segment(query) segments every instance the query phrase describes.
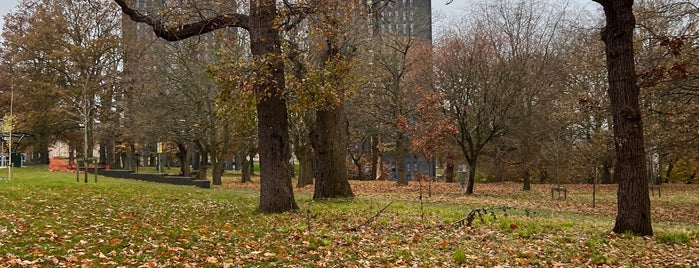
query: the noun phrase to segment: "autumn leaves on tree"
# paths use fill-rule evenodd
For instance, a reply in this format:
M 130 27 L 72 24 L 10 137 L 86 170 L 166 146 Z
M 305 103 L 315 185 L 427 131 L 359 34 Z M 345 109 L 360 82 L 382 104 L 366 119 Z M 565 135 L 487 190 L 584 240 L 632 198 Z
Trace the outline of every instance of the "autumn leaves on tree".
M 299 165 L 298 187 L 314 184 L 314 199 L 354 196 L 348 178 L 374 179 L 391 173 L 401 186 L 416 178 L 407 159 L 416 156 L 434 161 L 445 168 L 444 175 L 453 174 L 455 164 L 460 164 L 468 174 L 467 193 L 474 194 L 478 181 L 518 181 L 526 191 L 533 182 L 619 182 L 617 232 L 651 233 L 647 183 L 650 172 L 665 180 L 691 180 L 692 171 L 696 174 L 696 155 L 687 144 L 696 144 L 696 46 L 692 35 L 696 30 L 691 8 L 678 4 L 669 9 L 665 0 L 643 2 L 600 0 L 606 23 L 600 39 L 599 30 L 572 25 L 568 6 L 526 1 L 485 1 L 473 5 L 472 16 L 458 25 L 458 30 L 444 32 L 433 43 L 420 37 L 419 29 L 380 15 L 391 7 L 392 1 L 337 1 L 325 0 L 289 1 L 253 0 L 248 2 L 188 1 L 188 9 L 170 1 L 162 7 L 165 12 L 127 0 L 105 0 L 69 6 L 110 13 L 100 18 L 79 17 L 85 14 L 57 5 L 39 11 L 31 8 L 8 17 L 4 39 L 4 68 L 18 79 L 19 98 L 26 100 L 26 126 L 44 145 L 54 138 L 68 141 L 73 148 L 89 149 L 95 140 L 104 145 L 105 155 L 117 155 L 116 151 L 133 152 L 136 142 L 150 143 L 165 137 L 183 162 L 183 175 L 189 175 L 188 149 L 204 156 L 196 159 L 197 175 L 207 179 L 206 169 L 211 163 L 213 184 L 222 184 L 224 160 L 234 158 L 244 166 L 242 181 L 249 181 L 253 156 L 259 153 L 261 170 L 260 211 L 276 213 L 297 209 L 292 188 L 292 148 Z M 72 18 L 99 21 L 100 39 L 79 35 L 80 22 L 61 18 L 58 13 L 77 14 Z M 118 20 L 126 37 L 134 28 L 148 33 L 142 45 L 118 38 Z M 49 24 L 73 25 L 64 33 L 51 28 Z M 70 112 L 70 123 L 62 122 L 53 114 Z M 82 132 L 74 126 L 77 121 L 88 127 Z M 148 42 L 157 43 L 158 49 L 148 48 Z M 168 110 L 152 111 L 154 105 Z M 138 71 L 133 66 L 149 66 Z
M 116 0 L 124 12 L 134 20 L 152 25 L 156 35 L 168 40 L 175 41 L 226 27 L 240 27 L 250 32 L 253 60 L 260 63 L 258 67 L 263 75 L 255 80 L 255 91 L 258 97 L 257 109 L 259 120 L 260 157 L 263 168 L 260 210 L 268 212 L 283 211 L 296 208 L 287 167 L 290 154 L 287 126 L 287 113 L 284 92 L 284 71 L 279 30 L 273 21 L 278 17 L 274 1 L 250 1 L 250 16 L 238 14 L 227 14 L 169 28 L 157 18 L 142 14 L 128 7 L 124 1 Z M 647 201 L 647 190 L 642 182 L 645 168 L 640 111 L 638 107 L 638 86 L 635 81 L 633 62 L 633 26 L 632 1 L 597 1 L 604 7 L 607 23 L 603 36 L 607 49 L 608 74 L 611 82 L 609 91 L 612 102 L 618 166 L 615 175 L 620 183 L 619 202 L 619 216 L 615 230 L 631 230 L 640 234 L 652 234 L 647 202 L 641 202 L 641 208 L 628 208 L 624 206 L 633 204 L 628 199 Z M 456 87 L 446 84 L 436 87 L 444 89 L 454 88 L 451 94 L 469 94 L 459 98 L 450 98 L 451 102 L 446 106 L 453 111 L 460 130 L 455 136 L 471 169 L 469 177 L 468 192 L 472 193 L 478 158 L 485 145 L 504 133 L 506 120 L 517 96 L 521 94 L 523 76 L 515 72 L 510 79 L 499 79 L 488 82 L 487 75 L 498 61 L 484 67 L 471 64 L 452 75 L 467 77 L 453 81 L 474 83 Z M 333 191 L 352 193 L 345 180 L 344 163 L 338 163 L 346 147 L 345 118 L 342 97 L 334 101 L 322 101 L 327 104 L 316 112 L 316 128 L 312 131 L 314 151 L 324 158 L 333 159 L 327 170 L 320 166 L 316 186 L 316 197 L 334 196 L 324 192 L 325 184 L 335 179 L 344 186 Z M 330 30 L 320 34 L 318 40 L 323 52 L 320 58 L 321 75 L 324 68 L 342 66 L 341 48 L 335 42 L 338 38 L 336 28 L 338 21 L 332 19 L 322 22 Z M 465 53 L 463 57 L 456 57 L 456 62 L 444 66 L 473 62 L 474 55 L 483 55 L 478 60 L 505 59 L 505 55 L 499 56 L 496 49 L 489 53 L 473 53 L 490 51 L 482 49 Z M 459 47 L 471 49 L 473 44 L 478 48 L 479 40 L 489 41 L 477 35 L 468 45 L 456 40 L 445 51 L 462 51 Z M 395 144 L 407 144 L 408 139 L 399 126 Z M 522 54 L 517 51 L 522 46 L 510 47 L 512 59 L 508 62 L 516 62 Z M 469 111 L 476 103 L 487 104 L 489 101 L 500 106 L 485 106 L 481 109 Z M 648 227 L 634 228 L 622 222 L 646 222 Z M 331 82 L 327 76 L 317 76 L 324 79 L 315 83 L 320 88 Z M 396 158 L 399 167 L 404 159 L 401 153 Z M 396 122 L 403 122 L 407 119 L 399 113 Z M 507 84 L 493 85 L 494 81 L 511 81 Z M 455 105 L 457 99 L 465 100 L 461 107 Z M 339 138 L 336 144 L 329 142 L 329 137 Z M 405 177 L 400 168 L 397 175 L 401 180 Z M 502 89 L 506 92 L 496 94 L 492 89 Z M 454 60 L 446 54 L 441 61 Z M 633 211 L 634 215 L 622 215 L 626 211 Z M 467 118 L 478 114 L 476 120 Z M 445 67 L 444 76 L 450 75 Z M 333 18 L 326 13 L 324 18 Z M 469 91 L 478 88 L 483 91 Z M 511 45 L 518 41 L 510 40 Z M 323 178 L 325 173 L 330 179 Z

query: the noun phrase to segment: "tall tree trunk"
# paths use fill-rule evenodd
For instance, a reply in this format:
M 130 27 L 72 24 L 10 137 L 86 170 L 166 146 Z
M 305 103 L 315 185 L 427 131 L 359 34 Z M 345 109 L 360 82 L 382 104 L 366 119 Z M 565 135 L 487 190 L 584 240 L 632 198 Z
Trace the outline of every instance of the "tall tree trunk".
M 362 180 L 366 179 L 363 177 L 365 176 L 363 173 L 363 166 L 361 163 L 361 157 L 354 159 L 354 163 L 356 168 L 357 168 L 357 179 Z
M 196 143 L 198 151 L 197 155 L 199 156 L 194 159 L 198 162 L 197 167 L 198 165 L 197 179 L 202 180 L 207 180 L 208 162 L 208 158 L 209 156 L 208 151 L 204 145 L 200 142 Z
M 50 153 L 49 152 L 49 145 L 47 140 L 43 138 L 39 144 L 40 155 L 39 162 L 39 163 L 44 164 L 48 164 L 49 162 Z
M 137 158 L 135 154 L 136 154 L 135 145 L 132 143 L 130 143 L 128 148 L 130 149 L 126 152 L 126 157 L 127 159 L 126 164 L 128 167 L 127 169 L 131 170 L 135 170 L 136 168 L 136 162 Z
M 250 45 L 254 61 L 265 65 L 260 73 L 268 73 L 266 77 L 254 85 L 258 98 L 257 112 L 258 116 L 258 134 L 260 158 L 260 182 L 261 180 L 259 211 L 265 213 L 278 213 L 298 209 L 294 196 L 291 182 L 292 178 L 288 166 L 290 162 L 291 152 L 288 130 L 288 116 L 284 92 L 285 88 L 284 65 L 278 28 L 278 17 L 275 0 L 250 0 L 250 34 Z
M 212 169 L 212 185 L 222 185 L 222 177 L 224 173 L 226 165 L 226 159 L 229 154 L 229 150 L 228 150 L 231 146 L 232 140 L 227 137 L 226 138 L 226 134 L 231 132 L 230 128 L 231 126 L 230 122 L 223 120 L 216 123 L 223 126 L 222 128 L 218 128 L 212 133 L 211 137 L 214 142 L 210 142 L 212 150 L 211 149 Z
M 658 155 L 658 160 L 656 168 L 657 168 L 653 178 L 653 183 L 656 185 L 660 185 L 662 184 L 662 180 L 661 176 L 662 170 L 661 168 L 664 161 L 664 156 L 661 154 Z
M 668 166 L 666 171 L 665 182 L 665 183 L 669 183 L 670 182 L 670 178 L 675 164 L 675 161 L 673 160 L 669 160 L 668 162 Z
M 248 160 L 249 170 L 250 173 L 253 177 L 255 174 L 255 167 L 254 158 L 255 154 L 253 153 L 249 154 L 250 158 L 251 157 L 249 161 Z M 293 176 L 289 175 L 293 178 Z
M 120 168 L 120 162 L 118 159 L 115 147 L 115 142 L 113 138 L 110 138 L 106 143 L 106 162 L 110 167 L 119 168 Z
M 190 175 L 190 167 L 189 169 L 190 164 L 189 163 L 188 152 L 187 148 L 185 144 L 180 142 L 177 142 L 178 151 L 177 154 L 176 154 L 179 160 L 180 164 L 180 172 L 182 176 L 189 177 Z
M 98 162 L 101 163 L 106 164 L 107 162 L 106 158 L 107 158 L 106 148 L 106 144 L 105 142 L 101 142 L 100 144 L 99 142 L 99 153 Z
M 296 155 L 299 161 L 299 174 L 298 178 L 297 187 L 301 188 L 302 187 L 313 184 L 313 156 L 312 152 L 310 148 L 296 149 Z
M 316 111 L 316 124 L 311 134 L 311 141 L 315 157 L 314 157 L 316 165 L 315 176 L 316 180 L 313 199 L 325 198 L 344 197 L 352 197 L 353 195 L 347 177 L 346 156 L 347 150 L 348 124 L 343 104 L 338 104 L 334 109 L 320 110 Z
M 504 182 L 505 177 L 504 179 L 505 164 L 504 157 L 499 154 L 495 156 L 494 166 L 495 164 L 495 180 L 499 182 Z
M 531 183 L 530 172 L 528 168 L 525 168 L 523 174 L 523 191 L 530 191 L 531 189 Z
M 612 184 L 611 167 L 610 161 L 606 159 L 602 162 L 600 173 L 600 183 L 603 184 Z
M 192 166 L 192 169 L 196 171 L 198 171 L 200 167 L 199 168 L 200 161 L 200 157 L 201 151 L 197 148 L 194 150 L 189 151 L 189 160 Z
M 545 168 L 541 167 L 539 169 L 540 178 L 539 180 L 542 184 L 547 182 L 548 181 L 549 173 Z
M 222 177 L 225 170 L 225 162 L 222 153 L 217 153 L 218 155 L 212 157 L 212 184 L 215 185 L 222 185 Z
M 605 44 L 609 85 L 608 92 L 611 102 L 614 127 L 614 136 L 617 161 L 615 168 L 614 176 L 618 184 L 618 191 L 617 196 L 618 202 L 616 222 L 613 231 L 617 233 L 632 232 L 638 235 L 653 235 L 651 222 L 649 193 L 645 177 L 646 171 L 641 113 L 639 107 L 639 87 L 637 83 L 634 62 L 633 32 L 635 25 L 635 18 L 633 14 L 633 0 L 594 0 L 603 6 L 606 19 L 606 25 L 602 32 L 602 39 Z
M 379 176 L 377 175 L 380 167 L 379 158 L 379 140 L 378 135 L 375 135 L 371 137 L 371 169 L 369 177 L 369 180 L 376 180 Z
M 396 142 L 395 166 L 396 170 L 397 182 L 400 185 L 408 185 L 407 172 L 407 165 L 406 161 L 407 155 L 407 138 L 399 131 L 397 135 Z
M 241 158 L 240 157 L 239 163 L 241 167 L 241 183 L 246 183 L 251 182 L 252 167 L 253 166 L 249 164 L 254 161 L 252 161 L 253 156 L 248 154 L 249 153 L 244 153 Z
M 245 151 L 241 150 L 239 150 L 235 155 L 234 166 L 234 170 L 238 171 L 242 169 L 242 163 L 243 159 L 246 155 L 245 156 Z
M 475 181 L 476 171 L 476 167 L 478 158 L 478 154 L 473 154 L 473 157 L 468 161 L 469 169 L 469 176 L 467 184 L 466 192 L 465 194 L 469 195 L 473 194 Z
M 455 166 L 453 156 L 449 151 L 446 156 L 445 163 L 444 174 L 443 174 L 445 178 L 445 182 L 450 183 L 456 182 L 455 181 Z

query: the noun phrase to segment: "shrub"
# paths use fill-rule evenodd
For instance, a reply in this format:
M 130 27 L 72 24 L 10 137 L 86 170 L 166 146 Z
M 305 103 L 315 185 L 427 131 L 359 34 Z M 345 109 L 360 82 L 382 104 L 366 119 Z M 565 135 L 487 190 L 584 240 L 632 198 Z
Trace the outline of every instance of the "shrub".
M 690 237 L 688 234 L 679 232 L 672 232 L 670 233 L 665 233 L 657 234 L 656 237 L 656 242 L 657 240 L 660 244 L 661 243 L 669 245 L 676 244 L 689 244 L 690 242 Z
M 462 264 L 466 262 L 466 255 L 465 251 L 461 250 L 462 249 L 457 249 L 457 250 L 453 252 L 452 257 L 454 262 L 458 264 Z

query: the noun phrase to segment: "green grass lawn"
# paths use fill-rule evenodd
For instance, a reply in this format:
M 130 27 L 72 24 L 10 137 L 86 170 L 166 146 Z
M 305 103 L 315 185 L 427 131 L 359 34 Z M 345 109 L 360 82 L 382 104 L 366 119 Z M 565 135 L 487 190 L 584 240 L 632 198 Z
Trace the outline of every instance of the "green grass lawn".
M 541 207 L 512 206 L 508 209 L 496 204 L 531 199 L 524 194 L 514 196 L 482 195 L 463 197 L 446 194 L 428 199 L 421 205 L 413 193 L 400 197 L 384 193 L 371 187 L 389 185 L 378 182 L 352 183 L 358 198 L 312 202 L 308 187 L 296 193 L 299 212 L 274 215 L 257 214 L 258 194 L 254 187 L 229 186 L 206 189 L 100 177 L 98 183 L 75 183 L 75 174 L 47 172 L 45 165 L 15 169 L 13 180 L 0 180 L 0 267 L 12 266 L 167 267 L 313 266 L 330 267 L 363 266 L 512 266 L 699 266 L 699 228 L 696 222 L 666 218 L 654 222 L 655 236 L 651 238 L 612 233 L 613 215 L 559 208 L 553 202 Z M 698 206 L 696 191 L 685 198 L 673 198 L 681 193 L 666 192 L 665 202 L 678 206 Z M 481 216 L 476 215 L 469 227 L 463 219 L 475 208 L 487 208 Z M 381 213 L 376 214 L 391 201 L 395 201 Z M 574 193 L 569 203 L 577 202 Z M 611 198 L 602 194 L 602 201 Z

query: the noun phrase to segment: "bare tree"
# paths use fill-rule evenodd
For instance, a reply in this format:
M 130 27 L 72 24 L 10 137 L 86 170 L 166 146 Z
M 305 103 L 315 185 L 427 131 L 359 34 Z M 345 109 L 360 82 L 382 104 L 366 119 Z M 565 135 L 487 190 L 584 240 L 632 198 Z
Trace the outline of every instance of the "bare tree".
M 469 175 L 466 193 L 472 195 L 478 161 L 486 145 L 504 134 L 508 117 L 511 116 L 512 108 L 518 100 L 519 88 L 509 81 L 512 77 L 508 76 L 508 65 L 498 60 L 498 53 L 497 48 L 493 47 L 482 26 L 475 24 L 470 28 L 468 33 L 463 36 L 455 36 L 440 42 L 435 57 L 435 86 L 445 115 L 453 121 L 458 131 L 453 136 L 469 166 Z
M 254 78 L 253 88 L 257 96 L 258 132 L 260 143 L 261 184 L 259 210 L 268 213 L 277 213 L 297 209 L 291 185 L 291 177 L 289 166 L 290 150 L 288 132 L 288 116 L 284 94 L 285 85 L 284 76 L 285 70 L 282 56 L 279 29 L 276 25 L 279 19 L 276 1 L 270 0 L 249 0 L 249 15 L 234 12 L 224 13 L 209 17 L 197 17 L 195 21 L 190 23 L 168 23 L 152 14 L 146 14 L 130 7 L 125 0 L 115 0 L 125 14 L 134 21 L 149 24 L 157 36 L 169 41 L 177 41 L 211 32 L 222 28 L 233 27 L 245 29 L 250 35 L 250 46 L 252 54 L 252 60 L 258 69 L 259 76 Z

